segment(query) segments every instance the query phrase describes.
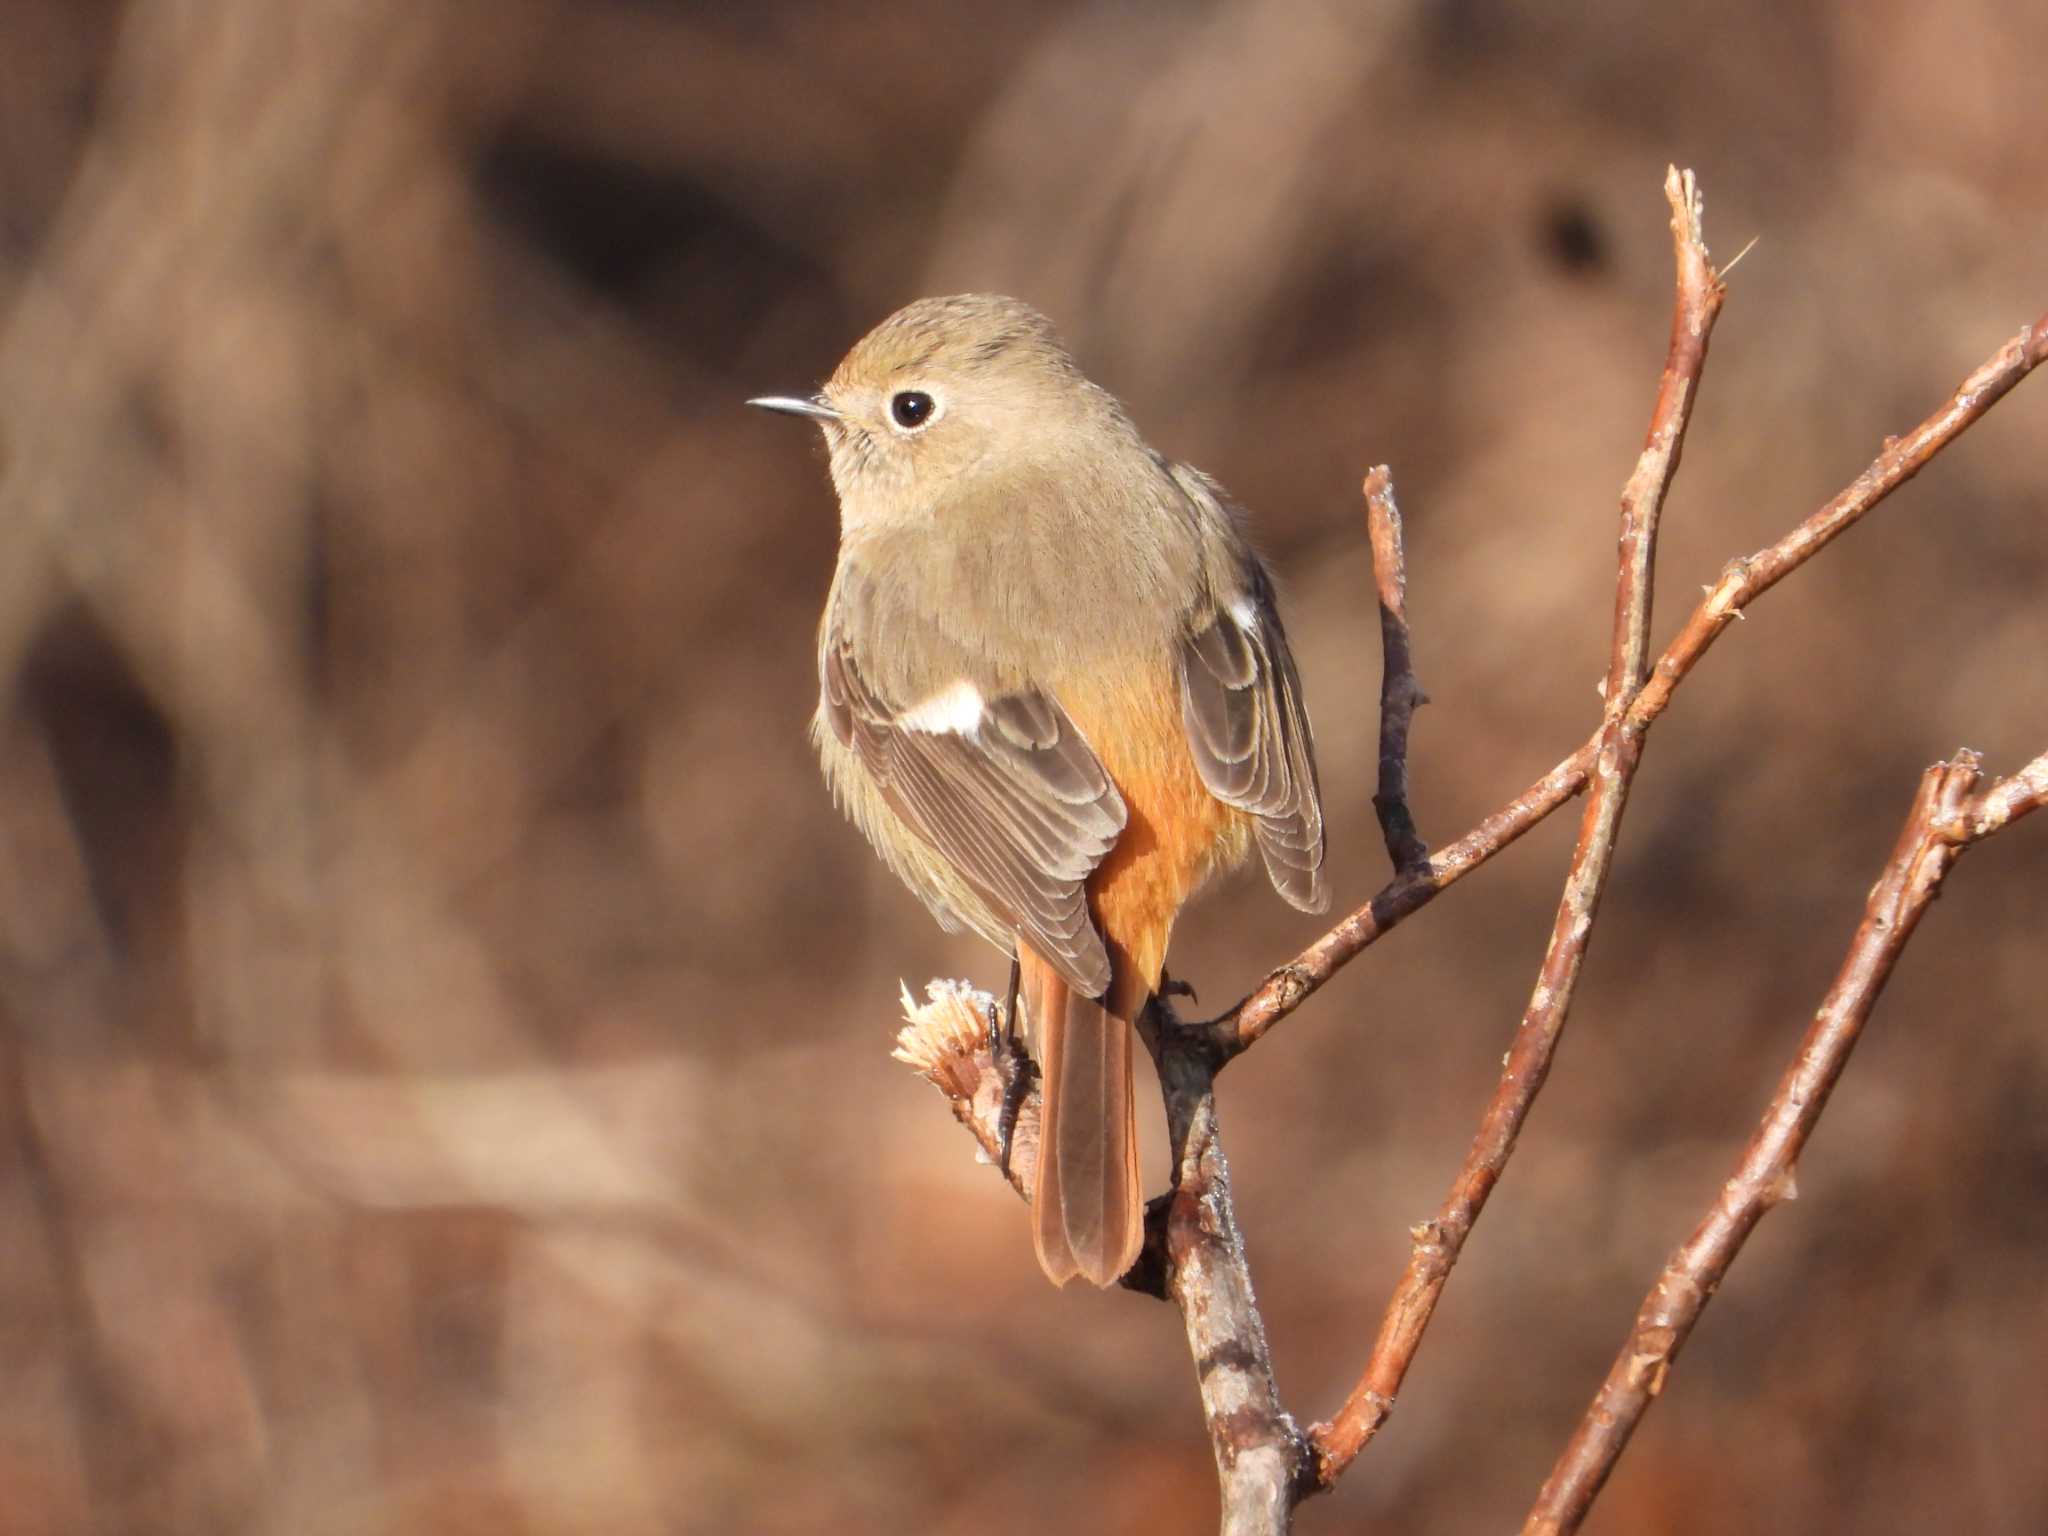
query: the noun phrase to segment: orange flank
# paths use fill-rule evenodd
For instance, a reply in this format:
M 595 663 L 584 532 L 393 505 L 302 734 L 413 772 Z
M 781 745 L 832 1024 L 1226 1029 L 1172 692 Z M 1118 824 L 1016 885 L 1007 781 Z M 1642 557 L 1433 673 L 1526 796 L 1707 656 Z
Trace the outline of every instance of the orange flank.
M 1252 841 L 1248 816 L 1218 800 L 1201 780 L 1182 723 L 1178 685 L 1164 664 L 1134 687 L 1124 682 L 1060 691 L 1062 705 L 1114 782 L 1125 803 L 1126 823 L 1116 843 L 1086 883 L 1091 912 L 1106 943 L 1112 971 L 1107 994 L 1100 1001 L 1075 995 L 1052 967 L 1026 944 L 1019 947 L 1021 985 L 1035 1024 L 1043 1082 L 1040 1161 L 1033 1204 L 1034 1240 L 1040 1264 L 1057 1285 L 1078 1274 L 1099 1286 L 1111 1284 L 1135 1260 L 1142 1244 L 1144 1207 L 1139 1170 L 1132 1071 L 1133 1023 L 1161 978 L 1167 945 L 1178 910 L 1211 871 L 1243 859 Z
M 1170 670 L 1162 667 L 1158 688 L 1116 687 L 1061 692 L 1062 704 L 1115 783 L 1126 804 L 1127 822 L 1121 837 L 1088 881 L 1091 909 L 1108 945 L 1116 977 L 1110 1001 L 1112 1011 L 1129 1021 L 1158 984 L 1177 912 L 1211 874 L 1236 866 L 1250 851 L 1252 818 L 1217 799 L 1203 783 L 1191 753 L 1181 715 L 1179 692 Z

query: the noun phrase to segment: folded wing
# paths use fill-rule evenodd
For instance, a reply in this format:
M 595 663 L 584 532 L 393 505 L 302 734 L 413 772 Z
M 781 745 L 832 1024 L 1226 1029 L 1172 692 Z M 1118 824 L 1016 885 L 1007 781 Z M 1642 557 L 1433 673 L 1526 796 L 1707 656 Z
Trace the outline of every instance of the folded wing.
M 1255 816 L 1257 841 L 1274 886 L 1290 904 L 1312 913 L 1327 909 L 1329 898 L 1323 875 L 1325 839 L 1312 735 L 1302 702 L 1300 681 L 1264 573 L 1254 570 L 1246 594 L 1216 609 L 1181 645 L 1182 716 L 1195 762 L 1206 786 L 1220 799 Z
M 1069 984 L 1090 997 L 1100 997 L 1111 981 L 1108 956 L 1088 912 L 1084 881 L 1114 844 L 1125 822 L 1126 810 L 1116 786 L 1056 701 L 1032 688 L 988 695 L 963 678 L 921 699 L 891 700 L 871 688 L 845 636 L 828 629 L 821 650 L 822 713 L 838 741 L 856 755 L 891 810 L 946 861 L 951 870 L 1018 938 L 1045 958 Z

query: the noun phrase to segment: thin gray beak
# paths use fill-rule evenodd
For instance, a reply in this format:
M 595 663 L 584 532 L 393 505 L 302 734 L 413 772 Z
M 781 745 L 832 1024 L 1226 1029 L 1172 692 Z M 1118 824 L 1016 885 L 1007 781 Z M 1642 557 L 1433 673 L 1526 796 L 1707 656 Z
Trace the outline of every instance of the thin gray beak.
M 748 405 L 787 414 L 809 417 L 823 421 L 836 422 L 841 419 L 839 413 L 821 399 L 778 396 L 754 397 L 746 401 Z

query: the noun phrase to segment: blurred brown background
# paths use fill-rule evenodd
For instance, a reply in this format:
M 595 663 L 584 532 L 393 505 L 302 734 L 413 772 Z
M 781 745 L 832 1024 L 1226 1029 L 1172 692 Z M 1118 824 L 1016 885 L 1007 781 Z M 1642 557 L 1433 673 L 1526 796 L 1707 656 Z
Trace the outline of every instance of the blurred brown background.
M 1369 802 L 1378 660 L 1356 483 L 1391 460 L 1407 511 L 1424 712 L 1412 765 L 1425 835 L 1450 838 L 1583 739 L 1608 635 L 1616 493 L 1640 443 L 1668 323 L 1667 160 L 1699 170 L 1718 257 L 1746 243 L 1666 528 L 1661 637 L 1726 558 L 1776 537 L 2048 302 L 2048 8 L 2003 3 L 1526 8 L 1471 4 L 696 6 L 604 0 L 6 0 L 0 38 L 0 1517 L 7 1532 L 1153 1532 L 1212 1528 L 1213 1480 L 1178 1321 L 1155 1303 L 1044 1286 L 1022 1216 L 927 1088 L 889 1060 L 898 978 L 1003 974 L 991 952 L 939 934 L 830 810 L 803 738 L 836 526 L 815 433 L 737 402 L 811 387 L 870 323 L 916 294 L 983 287 L 1033 298 L 1160 446 L 1216 473 L 1258 513 L 1317 715 L 1340 901 L 1362 901 L 1385 875 Z M 1656 734 L 1560 1067 L 1381 1440 L 1303 1529 L 1481 1532 L 1517 1522 L 1660 1261 L 1717 1187 L 1836 962 L 1924 763 L 1967 743 L 2004 771 L 2048 745 L 2048 386 L 2034 384 L 1726 638 Z M 1744 1255 L 1595 1516 L 1602 1532 L 2048 1529 L 2047 828 L 2029 823 L 1968 858 L 1911 950 L 1783 1208 Z M 1304 1417 L 1332 1410 L 1361 1362 L 1413 1222 L 1436 1208 L 1533 975 L 1576 815 L 1569 812 L 1371 953 L 1224 1080 L 1225 1128 L 1285 1393 Z M 1222 1005 L 1316 931 L 1250 880 L 1189 917 L 1174 966 Z

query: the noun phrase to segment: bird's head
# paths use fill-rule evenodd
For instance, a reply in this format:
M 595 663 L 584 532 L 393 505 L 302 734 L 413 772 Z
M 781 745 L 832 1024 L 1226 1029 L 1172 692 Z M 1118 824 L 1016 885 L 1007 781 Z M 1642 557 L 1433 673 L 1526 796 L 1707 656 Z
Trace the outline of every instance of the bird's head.
M 851 350 L 816 397 L 760 397 L 748 403 L 818 420 L 829 444 L 832 474 L 847 531 L 927 520 L 966 494 L 999 491 L 1005 480 L 1054 473 L 1091 426 L 1130 430 L 1116 401 L 1083 377 L 1043 314 L 1021 301 L 993 295 L 962 295 L 916 301 L 880 323 Z M 973 494 L 975 504 L 998 504 L 1001 496 Z

